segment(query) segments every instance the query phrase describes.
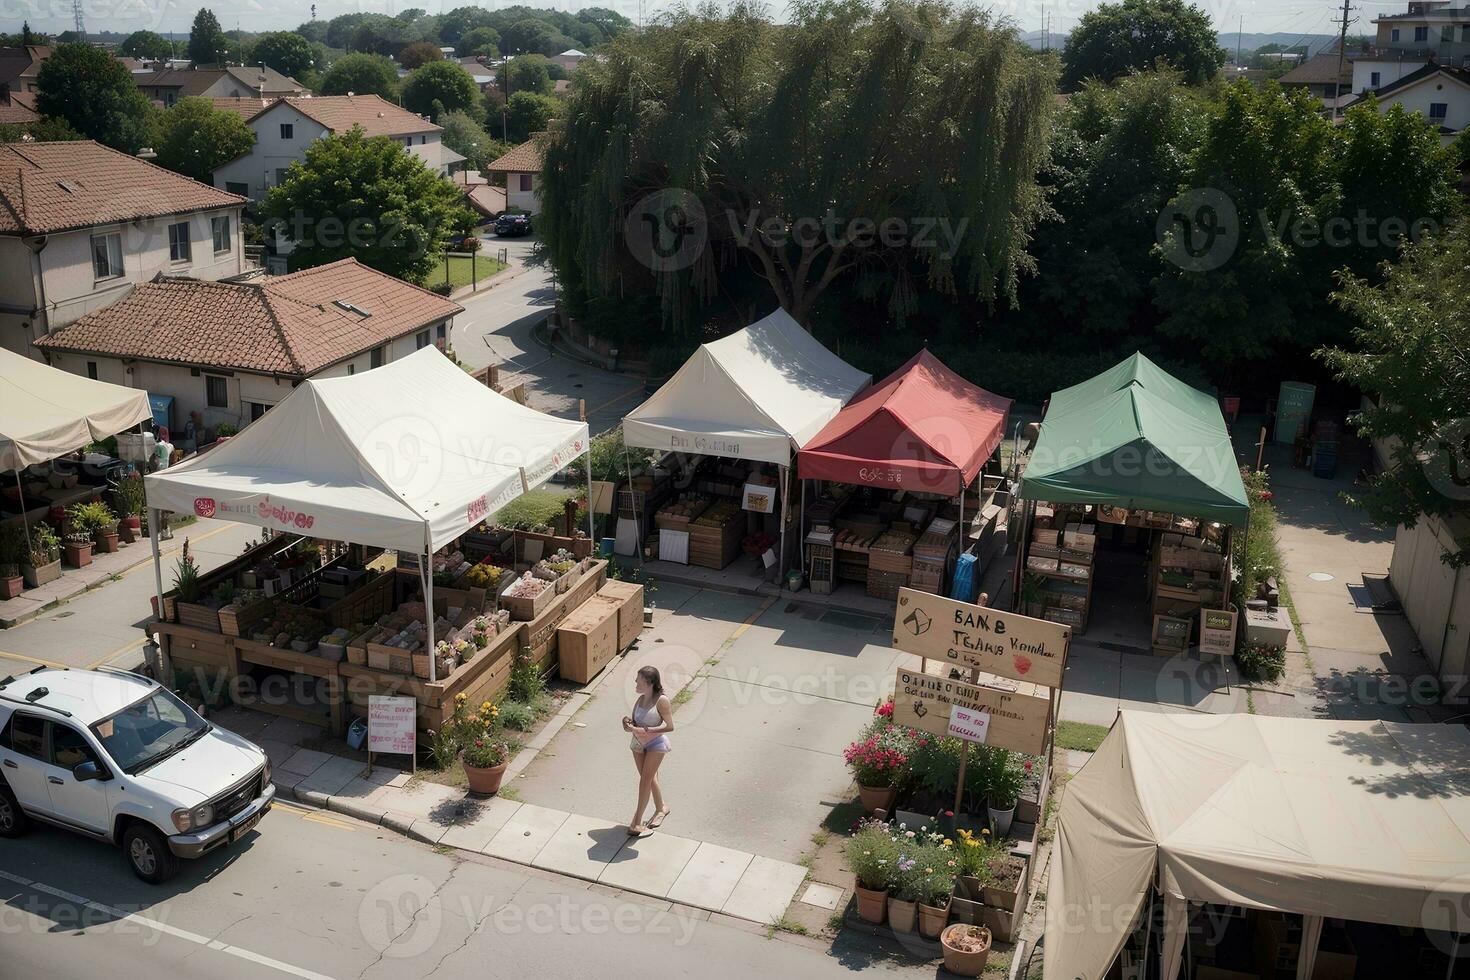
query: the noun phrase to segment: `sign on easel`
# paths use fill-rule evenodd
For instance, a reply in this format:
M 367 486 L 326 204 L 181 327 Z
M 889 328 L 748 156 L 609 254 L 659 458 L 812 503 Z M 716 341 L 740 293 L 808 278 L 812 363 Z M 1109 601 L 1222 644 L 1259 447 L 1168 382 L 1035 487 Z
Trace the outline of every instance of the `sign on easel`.
M 413 697 L 369 695 L 367 744 L 369 773 L 372 767 L 373 754 L 390 754 L 409 755 L 416 773 L 416 730 L 417 700 Z
M 959 666 L 1052 688 L 1061 687 L 1071 629 L 1065 625 L 947 598 L 904 586 L 899 591 L 893 627 L 893 647 L 929 659 L 946 661 Z
M 1211 653 L 1226 657 L 1232 655 L 1235 649 L 1237 622 L 1237 615 L 1233 608 L 1226 610 L 1203 608 L 1201 614 L 1199 648 L 1202 654 Z
M 897 671 L 892 722 L 941 736 L 950 734 L 950 720 L 955 706 L 975 716 L 988 715 L 986 742 L 999 747 L 1038 756 L 1045 751 L 1052 704 L 1049 690 L 1024 682 L 1017 683 L 1014 690 L 978 685 L 898 667 Z

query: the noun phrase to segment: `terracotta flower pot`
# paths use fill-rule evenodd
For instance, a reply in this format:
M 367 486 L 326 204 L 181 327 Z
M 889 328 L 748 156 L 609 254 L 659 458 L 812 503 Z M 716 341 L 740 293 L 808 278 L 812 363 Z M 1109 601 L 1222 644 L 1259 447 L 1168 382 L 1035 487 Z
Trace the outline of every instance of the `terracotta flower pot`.
M 84 543 L 68 541 L 63 544 L 65 559 L 70 566 L 78 568 L 85 567 L 91 563 L 93 544 L 89 541 Z
M 898 790 L 894 787 L 870 787 L 858 785 L 859 798 L 867 815 L 871 815 L 880 810 L 891 814 Z
M 940 939 L 943 950 L 944 969 L 959 976 L 978 977 L 984 972 L 991 945 L 991 934 L 987 928 L 956 923 L 943 930 Z M 965 935 L 974 936 L 977 941 L 971 944 L 980 948 L 961 948 L 955 944 Z
M 917 920 L 918 907 L 916 902 L 900 900 L 889 896 L 887 910 L 890 925 L 896 933 L 907 934 L 915 931 Z
M 93 536 L 96 549 L 99 553 L 113 553 L 118 552 L 120 533 L 116 531 L 111 532 L 96 531 Z
M 134 543 L 140 536 L 140 529 L 134 526 L 130 526 L 125 519 L 119 526 L 119 534 L 120 538 L 123 543 Z
M 499 791 L 508 764 L 509 759 L 495 767 L 483 768 L 473 766 L 462 759 L 462 763 L 467 779 L 470 791 L 481 794 L 491 795 Z
M 921 936 L 928 939 L 937 939 L 949 921 L 949 908 L 948 903 L 942 906 L 932 906 L 920 903 L 918 907 L 918 928 Z
M 877 890 L 865 888 L 860 883 L 855 885 L 855 890 L 859 918 L 865 921 L 877 924 L 884 922 L 886 917 L 887 889 Z
M 24 587 L 24 578 L 19 575 L 0 578 L 0 599 L 7 599 L 14 598 L 20 595 Z

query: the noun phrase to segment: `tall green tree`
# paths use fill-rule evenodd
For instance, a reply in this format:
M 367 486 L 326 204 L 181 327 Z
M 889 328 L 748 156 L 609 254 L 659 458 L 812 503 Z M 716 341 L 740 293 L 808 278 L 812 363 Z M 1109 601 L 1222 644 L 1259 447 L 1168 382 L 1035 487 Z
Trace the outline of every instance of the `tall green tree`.
M 399 81 L 395 65 L 388 57 L 375 54 L 355 53 L 345 55 L 332 62 L 322 80 L 320 90 L 323 95 L 375 94 L 389 100 L 397 100 Z
M 61 120 L 86 137 L 128 153 L 136 153 L 151 142 L 153 134 L 152 106 L 137 87 L 128 69 L 108 51 L 80 43 L 58 45 L 51 56 L 43 61 L 38 76 L 37 110 L 41 115 Z
M 1461 222 L 1406 249 L 1400 262 L 1387 266 L 1381 283 L 1348 274 L 1333 298 L 1353 319 L 1353 347 L 1327 348 L 1318 353 L 1342 380 L 1372 396 L 1372 404 L 1353 419 L 1357 430 L 1366 437 L 1387 440 L 1392 447 L 1392 464 L 1348 497 L 1380 525 L 1413 527 L 1425 515 L 1449 516 L 1470 511 L 1470 319 L 1465 316 L 1464 299 L 1470 292 L 1470 227 Z M 1451 567 L 1470 565 L 1470 545 L 1463 541 L 1440 556 Z
M 216 109 L 210 99 L 199 97 L 186 97 L 161 113 L 159 120 L 159 138 L 156 148 L 157 164 L 207 184 L 213 184 L 213 172 L 220 166 L 248 152 L 255 144 L 255 133 L 237 113 Z
M 264 33 L 257 38 L 251 50 L 251 64 L 263 64 L 287 76 L 298 78 L 309 73 L 316 65 L 316 52 L 311 42 L 296 32 L 281 31 Z
M 444 253 L 450 234 L 474 221 L 458 188 L 429 169 L 421 159 L 390 137 L 367 138 L 356 126 L 351 131 L 317 140 L 307 149 L 305 161 L 292 164 L 282 182 L 271 190 L 261 208 L 262 219 L 297 244 L 290 255 L 293 268 L 307 268 L 350 257 L 383 272 L 421 284 Z
M 471 115 L 463 111 L 446 112 L 440 120 L 444 130 L 441 138 L 445 146 L 465 157 L 467 167 L 472 170 L 481 170 L 487 163 L 509 151 L 509 144 L 491 137 L 484 127 Z
M 560 52 L 552 49 L 557 47 L 558 32 L 542 20 L 528 18 L 514 23 L 501 31 L 504 51 L 511 54 L 520 54 L 535 53 L 549 56 Z
M 413 71 L 402 83 L 402 103 L 407 108 L 422 115 L 431 115 L 436 101 L 447 111 L 464 110 L 477 111 L 480 101 L 479 91 L 471 76 L 456 62 L 440 60 L 429 63 Z
M 550 95 L 524 91 L 514 91 L 506 103 L 505 119 L 507 128 L 506 139 L 512 143 L 524 142 L 533 133 L 546 130 L 550 121 L 565 114 L 566 106 L 563 101 Z
M 211 64 L 215 65 L 224 64 L 228 59 L 232 44 L 225 34 L 216 15 L 209 8 L 201 8 L 196 15 L 192 24 L 188 48 L 188 56 L 195 65 Z
M 439 40 L 462 51 L 463 47 L 461 40 L 466 33 L 476 29 L 493 29 L 492 25 L 494 18 L 492 12 L 482 7 L 474 6 L 461 6 L 444 13 L 439 19 Z
M 471 55 L 488 55 L 493 56 L 499 53 L 500 37 L 499 33 L 490 27 L 475 27 L 463 33 L 456 44 L 456 52 L 462 56 Z
M 120 44 L 119 51 L 123 56 L 146 60 L 163 59 L 172 55 L 172 45 L 165 37 L 151 30 L 140 30 L 132 33 Z
M 828 289 L 839 283 L 901 321 L 917 309 L 920 293 L 967 296 L 987 306 L 1014 294 L 1019 276 L 1029 265 L 1027 238 L 1044 205 L 1035 176 L 1044 159 L 1054 81 L 1045 62 L 1024 52 L 1013 31 L 973 8 L 893 0 L 880 6 L 842 1 L 797 5 L 787 26 L 777 27 L 754 5 L 738 3 L 726 11 L 677 11 L 631 40 L 626 36 L 606 46 L 607 61 L 582 67 L 561 137 L 550 139 L 545 156 L 540 224 L 554 267 L 574 302 L 632 288 L 658 293 L 677 329 L 691 325 L 698 306 L 751 273 L 772 300 L 805 324 Z M 636 250 L 624 232 L 631 225 L 658 235 L 656 261 Z M 662 260 L 699 236 L 696 214 L 707 215 L 707 243 L 676 264 Z
M 411 71 L 433 61 L 442 60 L 442 53 L 437 45 L 427 41 L 417 41 L 405 46 L 399 54 L 398 59 L 400 64 L 406 69 Z
M 520 92 L 530 92 L 548 95 L 552 94 L 554 89 L 552 78 L 549 70 L 551 63 L 543 54 L 519 55 L 511 59 L 503 66 L 504 87 L 509 95 Z
M 1089 78 L 1111 81 L 1134 71 L 1145 71 L 1158 67 L 1160 62 L 1182 73 L 1189 84 L 1202 84 L 1216 74 L 1225 60 L 1207 11 L 1183 0 L 1123 0 L 1117 3 L 1105 2 L 1083 15 L 1068 38 L 1062 54 L 1064 86 L 1076 87 Z

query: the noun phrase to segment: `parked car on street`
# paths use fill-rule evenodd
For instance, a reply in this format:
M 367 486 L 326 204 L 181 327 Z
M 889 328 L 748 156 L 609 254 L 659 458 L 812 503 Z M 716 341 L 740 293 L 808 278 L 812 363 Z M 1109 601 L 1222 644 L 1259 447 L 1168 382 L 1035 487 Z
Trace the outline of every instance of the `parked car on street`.
M 523 213 L 507 213 L 502 215 L 495 221 L 495 233 L 501 237 L 512 237 L 531 234 L 533 230 L 531 215 Z
M 248 740 L 213 726 L 162 685 L 139 675 L 117 669 L 71 670 L 42 667 L 24 675 L 0 679 L 0 837 L 19 837 L 33 818 L 120 846 L 135 874 L 149 883 L 162 883 L 177 873 L 180 859 L 195 858 L 245 837 L 271 807 L 275 794 L 266 753 Z

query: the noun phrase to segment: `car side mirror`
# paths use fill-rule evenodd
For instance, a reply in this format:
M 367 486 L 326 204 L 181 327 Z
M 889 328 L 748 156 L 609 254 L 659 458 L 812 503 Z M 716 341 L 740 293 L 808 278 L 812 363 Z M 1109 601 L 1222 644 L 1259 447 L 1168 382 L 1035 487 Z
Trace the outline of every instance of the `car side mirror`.
M 78 782 L 94 780 L 105 780 L 110 778 L 110 773 L 104 772 L 96 761 L 87 761 L 74 766 L 71 773 Z

